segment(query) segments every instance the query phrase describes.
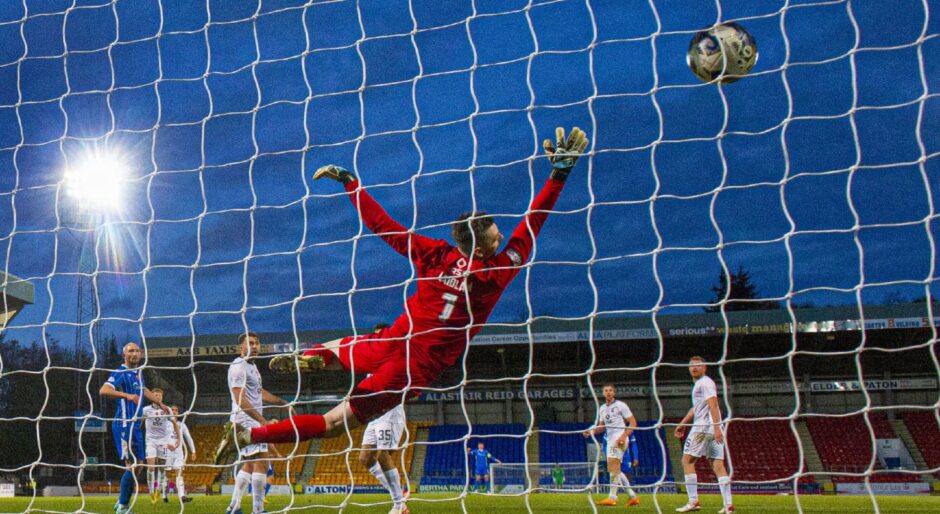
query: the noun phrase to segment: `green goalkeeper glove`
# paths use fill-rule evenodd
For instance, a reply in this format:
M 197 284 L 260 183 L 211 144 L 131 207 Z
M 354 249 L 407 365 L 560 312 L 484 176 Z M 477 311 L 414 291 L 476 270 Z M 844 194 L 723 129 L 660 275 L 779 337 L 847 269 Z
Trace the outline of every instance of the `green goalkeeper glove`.
M 566 141 L 564 128 L 558 127 L 556 130 L 556 145 L 549 139 L 544 139 L 543 146 L 553 166 L 551 177 L 557 180 L 564 181 L 577 161 L 588 145 L 588 141 L 584 132 L 579 127 L 574 127 Z
M 313 180 L 318 180 L 322 178 L 328 178 L 339 182 L 345 185 L 353 181 L 357 180 L 356 176 L 347 170 L 339 166 L 328 164 L 317 169 L 313 176 Z

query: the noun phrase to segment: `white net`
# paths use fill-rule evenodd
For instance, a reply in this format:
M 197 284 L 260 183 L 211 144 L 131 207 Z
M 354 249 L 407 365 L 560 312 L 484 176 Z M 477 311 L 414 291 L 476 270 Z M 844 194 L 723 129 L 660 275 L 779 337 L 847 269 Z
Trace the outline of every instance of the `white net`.
M 592 462 L 582 462 L 578 463 L 527 463 L 494 464 L 490 467 L 491 481 L 488 491 L 497 494 L 519 494 L 527 491 L 552 492 L 556 493 L 567 492 L 584 492 L 595 486 L 597 475 L 597 464 Z
M 229 491 L 233 474 L 209 463 L 230 405 L 224 371 L 236 352 L 234 333 L 261 332 L 265 353 L 282 353 L 393 321 L 421 279 L 419 267 L 391 253 L 360 219 L 341 189 L 309 180 L 314 169 L 328 162 L 346 166 L 408 232 L 449 240 L 450 224 L 461 211 L 487 209 L 507 236 L 527 212 L 550 170 L 539 143 L 558 126 L 583 128 L 591 141 L 536 242 L 531 262 L 509 286 L 474 347 L 407 408 L 406 449 L 393 457 L 416 501 L 459 512 L 479 508 L 471 495 L 475 463 L 467 451 L 480 437 L 504 463 L 492 480 L 535 493 L 555 462 L 572 462 L 571 477 L 605 460 L 580 434 L 594 422 L 602 383 L 614 382 L 640 422 L 635 483 L 651 486 L 651 503 L 666 511 L 685 502 L 675 425 L 689 408 L 688 358 L 699 353 L 710 364 L 729 438 L 727 460 L 737 492 L 859 493 L 877 511 L 891 491 L 923 492 L 940 471 L 934 290 L 937 145 L 937 26 L 929 2 L 580 0 L 508 1 L 353 0 L 225 2 L 28 0 L 0 4 L 0 229 L 5 271 L 34 284 L 35 299 L 4 332 L 0 366 L 0 487 L 9 483 L 30 500 L 1 510 L 54 509 L 39 498 L 42 491 L 81 498 L 67 508 L 98 512 L 111 507 L 90 495 L 116 492 L 122 470 L 111 435 L 115 406 L 97 393 L 126 341 L 141 343 L 146 384 L 160 388 L 186 414 L 200 453 L 185 475 L 191 491 Z M 361 431 L 346 439 L 285 446 L 276 467 L 278 508 L 362 504 L 387 510 L 388 498 L 351 495 L 378 485 L 357 460 Z M 728 86 L 701 83 L 684 64 L 687 47 L 695 31 L 734 20 L 755 35 L 761 58 L 750 75 Z M 304 412 L 323 412 L 352 390 L 352 372 L 310 381 L 263 372 L 266 387 Z M 523 493 L 516 508 L 537 512 L 543 499 Z M 700 483 L 716 483 L 700 464 Z M 799 496 L 785 507 L 804 509 Z

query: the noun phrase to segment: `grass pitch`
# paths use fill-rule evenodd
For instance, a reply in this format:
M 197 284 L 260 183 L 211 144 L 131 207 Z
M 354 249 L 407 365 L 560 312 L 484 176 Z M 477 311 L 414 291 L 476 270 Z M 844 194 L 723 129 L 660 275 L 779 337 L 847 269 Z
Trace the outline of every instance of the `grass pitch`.
M 530 494 L 528 508 L 524 497 L 491 496 L 474 494 L 461 499 L 457 493 L 415 494 L 409 502 L 410 512 L 418 514 L 471 513 L 489 514 L 542 513 L 594 513 L 590 498 L 585 494 Z M 269 513 L 287 508 L 306 512 L 387 513 L 390 508 L 387 495 L 297 495 L 292 504 L 289 496 L 272 496 L 266 507 Z M 89 496 L 82 502 L 82 498 L 37 498 L 31 505 L 30 498 L 0 499 L 0 512 L 42 511 L 111 513 L 116 497 Z M 876 512 L 871 499 L 866 496 L 799 496 L 799 503 L 803 512 L 816 514 L 829 513 L 863 513 Z M 149 497 L 140 496 L 133 509 L 136 514 L 204 513 L 224 513 L 230 499 L 226 496 L 198 496 L 182 510 L 178 502 L 151 504 Z M 736 512 L 744 514 L 798 512 L 796 499 L 790 496 L 737 495 L 735 499 Z M 940 512 L 940 497 L 922 496 L 875 497 L 880 513 L 917 513 Z M 627 496 L 621 497 L 621 507 L 596 507 L 598 512 L 626 512 L 631 513 L 670 512 L 685 503 L 686 496 L 663 494 L 654 499 L 651 495 L 641 495 L 641 505 L 627 509 L 622 506 Z M 716 495 L 702 495 L 702 513 L 714 513 L 721 508 L 720 497 Z M 251 512 L 250 498 L 246 498 L 241 505 L 246 514 Z M 602 495 L 595 495 L 593 499 L 603 499 Z

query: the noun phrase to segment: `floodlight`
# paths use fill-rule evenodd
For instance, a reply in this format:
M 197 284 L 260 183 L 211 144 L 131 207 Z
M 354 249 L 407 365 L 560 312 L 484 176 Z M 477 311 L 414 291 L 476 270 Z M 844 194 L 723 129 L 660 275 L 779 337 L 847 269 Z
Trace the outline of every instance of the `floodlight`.
M 65 171 L 64 175 L 66 191 L 69 196 L 75 199 L 81 209 L 85 209 L 102 212 L 120 209 L 123 199 L 124 187 L 128 173 L 127 166 L 119 156 L 115 153 L 103 151 L 95 151 L 79 158 L 76 164 Z

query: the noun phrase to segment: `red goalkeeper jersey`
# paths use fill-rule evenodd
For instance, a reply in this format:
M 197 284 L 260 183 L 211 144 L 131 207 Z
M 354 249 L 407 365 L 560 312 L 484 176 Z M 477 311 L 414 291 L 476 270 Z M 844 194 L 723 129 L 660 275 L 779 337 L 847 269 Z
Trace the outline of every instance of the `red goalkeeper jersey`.
M 529 259 L 533 243 L 564 186 L 565 182 L 549 179 L 533 201 L 527 214 L 515 229 L 502 251 L 487 259 L 469 259 L 447 241 L 433 239 L 413 233 L 390 217 L 374 199 L 354 181 L 345 186 L 364 223 L 399 253 L 407 257 L 414 263 L 418 278 L 417 292 L 407 299 L 404 313 L 395 320 L 385 337 L 402 338 L 403 343 L 411 336 L 410 351 L 417 362 L 440 370 L 454 364 L 463 354 L 468 343 L 482 328 L 505 289 Z

